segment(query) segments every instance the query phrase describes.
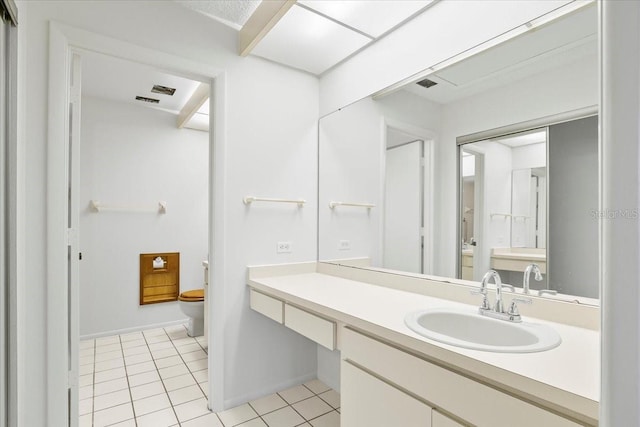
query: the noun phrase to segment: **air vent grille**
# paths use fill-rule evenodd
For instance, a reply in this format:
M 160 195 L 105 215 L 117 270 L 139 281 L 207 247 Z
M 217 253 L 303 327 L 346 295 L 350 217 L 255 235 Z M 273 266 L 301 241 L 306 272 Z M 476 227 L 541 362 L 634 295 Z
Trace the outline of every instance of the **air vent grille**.
M 429 88 L 438 84 L 435 82 L 426 78 L 422 80 L 415 83 L 425 88 Z
M 157 93 L 166 95 L 171 96 L 173 96 L 176 90 L 177 89 L 161 85 L 154 85 L 151 91 L 153 93 Z
M 136 100 L 149 103 L 157 104 L 160 102 L 159 99 L 151 98 L 140 96 L 136 96 Z

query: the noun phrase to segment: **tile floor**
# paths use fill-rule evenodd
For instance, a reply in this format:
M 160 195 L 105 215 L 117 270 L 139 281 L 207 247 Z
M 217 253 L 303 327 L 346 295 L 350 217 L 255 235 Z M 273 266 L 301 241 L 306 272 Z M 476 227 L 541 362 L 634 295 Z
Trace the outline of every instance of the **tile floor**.
M 216 414 L 207 410 L 208 377 L 207 372 L 207 348 L 204 337 L 189 338 L 184 326 L 171 327 L 81 341 L 80 346 L 80 370 L 79 397 L 80 427 L 90 426 L 157 427 L 181 426 L 186 427 L 340 427 L 340 395 L 318 380 L 309 382 Z

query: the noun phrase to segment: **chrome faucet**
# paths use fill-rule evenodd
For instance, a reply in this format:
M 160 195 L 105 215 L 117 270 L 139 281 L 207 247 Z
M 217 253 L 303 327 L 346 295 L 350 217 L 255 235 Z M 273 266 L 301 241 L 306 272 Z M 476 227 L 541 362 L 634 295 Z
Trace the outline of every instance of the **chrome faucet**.
M 517 311 L 516 302 L 532 303 L 530 299 L 514 298 L 508 311 L 504 311 L 503 296 L 502 294 L 503 288 L 507 288 L 513 292 L 516 291 L 512 285 L 502 284 L 501 279 L 497 271 L 493 270 L 489 270 L 484 276 L 481 282 L 480 290 L 471 292 L 474 294 L 479 294 L 483 295 L 483 300 L 479 310 L 480 314 L 494 318 L 516 322 L 521 322 L 521 317 Z M 493 310 L 488 302 L 487 293 L 487 285 L 490 279 L 493 279 L 496 286 L 496 301 Z
M 523 283 L 523 294 L 530 294 L 530 287 L 529 283 L 531 271 L 536 275 L 534 277 L 537 282 L 543 280 L 543 275 L 542 277 L 541 271 L 538 265 L 534 263 L 527 266 L 524 272 Z M 538 291 L 538 295 L 549 294 L 554 295 L 558 293 L 554 290 L 545 289 Z

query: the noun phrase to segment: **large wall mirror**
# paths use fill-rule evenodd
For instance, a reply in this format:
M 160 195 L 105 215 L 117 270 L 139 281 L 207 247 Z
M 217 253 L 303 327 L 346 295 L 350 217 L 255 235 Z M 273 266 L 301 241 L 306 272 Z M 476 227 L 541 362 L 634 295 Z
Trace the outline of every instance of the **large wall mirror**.
M 359 268 L 377 268 L 400 274 L 422 274 L 477 282 L 490 267 L 499 270 L 505 282 L 522 287 L 523 269 L 532 262 L 541 266 L 542 281 L 530 280 L 532 292 L 542 291 L 551 297 L 585 301 L 598 297 L 597 224 L 592 215 L 598 204 L 598 156 L 597 115 L 598 89 L 597 14 L 595 3 L 582 4 L 553 20 L 444 67 L 435 67 L 405 85 L 361 100 L 322 118 L 319 127 L 319 261 L 344 263 Z

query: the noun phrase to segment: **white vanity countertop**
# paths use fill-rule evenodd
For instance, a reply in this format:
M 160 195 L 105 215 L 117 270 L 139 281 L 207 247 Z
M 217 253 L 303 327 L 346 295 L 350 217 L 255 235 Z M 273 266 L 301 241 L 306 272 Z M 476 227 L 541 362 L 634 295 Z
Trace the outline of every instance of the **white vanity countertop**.
M 455 347 L 425 338 L 409 329 L 403 321 L 407 313 L 420 309 L 440 307 L 470 307 L 469 305 L 318 273 L 308 273 L 251 279 L 248 283 L 251 287 L 378 336 L 430 358 L 449 365 L 476 378 L 526 398 L 552 406 L 556 405 L 597 420 L 600 385 L 599 335 L 597 331 L 524 317 L 524 321 L 550 325 L 562 336 L 562 342 L 559 347 L 545 352 L 518 354 L 486 352 Z

